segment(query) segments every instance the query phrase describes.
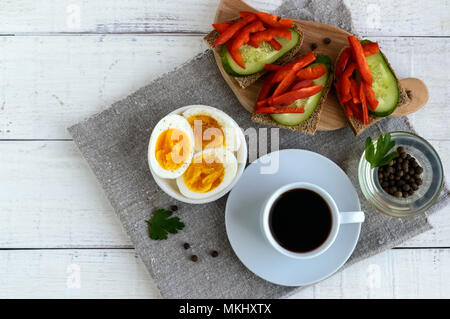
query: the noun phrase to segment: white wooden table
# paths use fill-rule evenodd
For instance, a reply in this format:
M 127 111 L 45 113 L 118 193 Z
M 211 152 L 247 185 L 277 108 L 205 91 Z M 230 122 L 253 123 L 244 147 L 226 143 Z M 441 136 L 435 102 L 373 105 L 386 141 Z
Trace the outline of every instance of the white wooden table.
M 209 30 L 219 0 L 130 0 L 126 1 L 114 0 L 0 0 L 0 298 L 124 297 L 129 298 L 158 297 L 159 293 L 127 237 L 94 176 L 71 140 L 66 128 L 88 116 L 100 111 L 205 49 L 202 38 Z M 409 117 L 417 130 L 435 146 L 444 161 L 445 169 L 449 174 L 450 136 L 449 80 L 450 34 L 450 2 L 446 0 L 413 1 L 409 0 L 348 0 L 357 30 L 363 35 L 379 42 L 391 61 L 400 77 L 419 77 L 428 84 L 431 98 L 426 108 Z M 450 298 L 450 206 L 431 218 L 435 228 L 391 250 L 354 265 L 330 278 L 297 294 L 298 298 Z M 282 0 L 251 0 L 250 4 L 265 11 L 275 9 Z

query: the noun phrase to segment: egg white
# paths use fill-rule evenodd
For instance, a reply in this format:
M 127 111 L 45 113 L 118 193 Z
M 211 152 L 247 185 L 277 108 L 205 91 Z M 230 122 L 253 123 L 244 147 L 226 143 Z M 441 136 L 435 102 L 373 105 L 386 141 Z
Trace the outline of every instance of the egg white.
M 194 107 L 190 108 L 183 112 L 183 116 L 187 119 L 192 116 L 197 115 L 206 115 L 215 119 L 221 128 L 224 133 L 225 141 L 225 148 L 233 152 L 238 150 L 240 146 L 240 142 L 239 133 L 240 128 L 233 119 L 224 112 L 218 109 L 211 107 Z
M 159 121 L 153 130 L 150 138 L 148 154 L 150 167 L 155 174 L 161 178 L 174 179 L 182 175 L 189 166 L 191 162 L 194 151 L 194 138 L 192 129 L 188 121 L 182 116 L 174 114 L 169 114 Z M 185 133 L 188 138 L 190 147 L 188 156 L 181 166 L 174 170 L 167 170 L 160 166 L 155 155 L 157 140 L 161 133 L 169 129 L 176 129 Z
M 224 148 L 216 148 L 214 149 L 207 149 L 201 152 L 196 153 L 193 158 L 191 162 L 195 162 L 201 159 L 203 155 L 208 155 L 213 154 L 223 165 L 225 170 L 224 177 L 222 181 L 217 187 L 210 191 L 205 193 L 197 192 L 190 190 L 184 181 L 184 177 L 182 176 L 178 177 L 176 180 L 177 185 L 181 193 L 185 196 L 192 199 L 202 199 L 210 197 L 222 191 L 231 184 L 235 177 L 237 173 L 237 169 L 238 165 L 236 158 L 233 153 L 228 150 Z

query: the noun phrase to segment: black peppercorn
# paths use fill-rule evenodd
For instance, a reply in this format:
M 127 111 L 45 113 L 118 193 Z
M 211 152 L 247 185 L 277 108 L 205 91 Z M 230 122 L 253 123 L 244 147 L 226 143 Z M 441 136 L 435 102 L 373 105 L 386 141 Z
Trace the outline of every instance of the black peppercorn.
M 324 38 L 323 40 L 324 44 L 328 44 L 327 45 L 331 43 L 331 39 L 327 37 L 328 38 Z
M 196 255 L 192 255 L 190 259 L 194 262 L 197 262 L 198 261 L 198 257 Z
M 190 244 L 188 243 L 184 243 L 183 247 L 185 248 L 183 249 L 189 249 L 190 248 Z
M 311 50 L 313 50 L 317 49 L 318 45 L 316 43 L 312 43 L 311 46 Z
M 211 256 L 214 257 L 214 258 L 218 256 L 218 252 L 214 250 L 214 251 L 211 252 Z

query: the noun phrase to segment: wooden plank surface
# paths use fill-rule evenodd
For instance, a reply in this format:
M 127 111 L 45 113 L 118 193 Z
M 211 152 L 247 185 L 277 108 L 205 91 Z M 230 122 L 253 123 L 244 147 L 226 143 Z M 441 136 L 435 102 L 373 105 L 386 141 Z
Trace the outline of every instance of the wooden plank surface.
M 24 250 L 0 251 L 0 298 L 155 298 L 159 297 L 156 286 L 142 263 L 132 250 Z M 396 249 L 385 252 L 356 264 L 313 286 L 307 287 L 290 298 L 447 298 L 450 294 L 450 249 Z
M 43 0 L 39 1 L 29 0 L 2 0 L 0 4 L 0 34 L 9 34 L 26 35 L 36 33 L 46 34 L 51 33 L 153 33 L 157 32 L 198 33 L 207 33 L 210 29 L 210 24 L 213 19 L 219 0 L 205 0 L 183 1 L 182 11 L 178 1 L 140 0 L 130 0 L 126 1 L 114 0 L 104 1 L 74 0 Z M 391 36 L 447 36 L 450 22 L 450 5 L 449 1 L 435 0 L 421 1 L 401 0 L 397 1 L 385 0 L 376 1 L 368 0 L 345 0 L 352 13 L 356 30 L 364 35 Z M 282 0 L 248 0 L 247 2 L 254 7 L 264 10 L 274 10 L 281 4 Z
M 179 36 L 119 35 L 91 35 L 87 36 L 58 36 L 0 37 L 0 129 L 0 139 L 54 139 L 71 138 L 65 128 L 81 120 L 106 108 L 157 77 L 206 49 L 201 36 L 183 35 Z M 450 54 L 450 39 L 372 37 L 371 39 L 378 41 L 400 78 L 413 77 L 421 78 L 429 87 L 430 99 L 427 105 L 419 112 L 411 116 L 414 125 L 425 138 L 434 139 L 447 139 L 450 135 L 450 127 L 441 118 L 450 118 L 450 109 L 446 105 L 449 96 L 447 58 Z M 433 130 L 428 129 L 429 123 L 433 123 Z

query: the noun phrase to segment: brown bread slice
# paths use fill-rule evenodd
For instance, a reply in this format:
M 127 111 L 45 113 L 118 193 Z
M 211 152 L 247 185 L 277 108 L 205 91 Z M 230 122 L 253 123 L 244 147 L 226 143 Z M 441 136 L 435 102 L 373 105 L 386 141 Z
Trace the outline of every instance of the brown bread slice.
M 330 70 L 330 74 L 327 83 L 326 87 L 323 89 L 323 93 L 320 101 L 314 112 L 307 120 L 300 124 L 295 126 L 288 126 L 282 125 L 274 121 L 269 114 L 253 113 L 251 119 L 252 121 L 263 124 L 269 125 L 301 132 L 312 135 L 316 132 L 319 124 L 321 113 L 323 109 L 324 102 L 325 102 L 330 89 L 333 82 L 333 70 Z M 301 57 L 300 53 L 298 57 Z
M 283 65 L 293 60 L 293 59 L 299 51 L 301 46 L 303 42 L 303 33 L 299 24 L 294 21 L 293 27 L 292 28 L 300 34 L 300 39 L 296 46 L 293 48 L 283 56 L 277 60 L 274 64 L 278 64 Z M 233 77 L 234 81 L 235 79 L 239 86 L 245 89 L 246 88 L 257 81 L 260 77 L 266 73 L 266 71 L 262 71 L 248 76 L 240 77 Z M 208 34 L 204 37 L 204 41 L 209 45 L 211 49 L 215 50 L 219 53 L 221 46 L 213 47 L 213 44 L 219 35 L 219 34 L 215 29 Z
M 374 115 L 369 114 L 370 125 L 365 125 L 356 118 L 354 116 L 350 117 L 346 117 L 350 127 L 353 131 L 356 137 L 357 136 L 362 133 L 365 129 L 369 127 L 373 124 L 387 117 L 378 117 Z M 397 76 L 395 72 L 385 55 L 380 51 L 394 75 L 396 79 L 399 84 L 399 91 L 400 89 L 399 99 L 397 104 L 397 108 L 401 108 L 409 103 L 411 99 L 410 95 L 411 93 L 401 86 Z M 342 53 L 346 48 L 343 48 L 336 59 L 335 66 L 335 71 L 338 62 Z M 345 113 L 345 105 L 340 104 L 344 113 Z

